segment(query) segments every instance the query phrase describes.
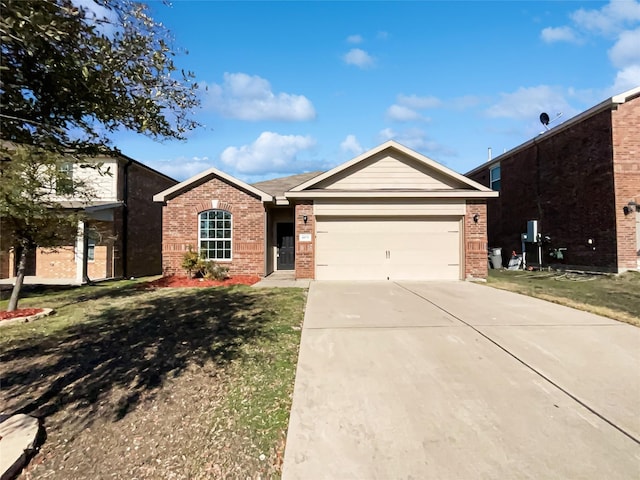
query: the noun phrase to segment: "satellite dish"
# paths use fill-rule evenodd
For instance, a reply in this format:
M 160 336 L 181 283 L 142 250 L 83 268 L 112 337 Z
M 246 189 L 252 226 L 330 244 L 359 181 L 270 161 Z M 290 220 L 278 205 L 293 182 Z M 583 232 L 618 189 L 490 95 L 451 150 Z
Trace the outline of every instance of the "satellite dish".
M 539 118 L 541 123 L 545 126 L 546 126 L 549 124 L 550 120 L 550 118 L 548 114 L 544 112 L 542 113 L 541 113 Z

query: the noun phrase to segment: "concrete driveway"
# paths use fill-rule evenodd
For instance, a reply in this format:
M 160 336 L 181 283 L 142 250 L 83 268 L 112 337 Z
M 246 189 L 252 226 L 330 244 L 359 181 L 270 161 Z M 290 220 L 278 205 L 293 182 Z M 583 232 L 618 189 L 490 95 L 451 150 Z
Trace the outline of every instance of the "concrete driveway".
M 345 283 L 315 282 L 310 285 L 284 461 L 283 479 L 595 479 L 640 479 L 640 328 L 528 297 L 465 282 L 435 283 Z

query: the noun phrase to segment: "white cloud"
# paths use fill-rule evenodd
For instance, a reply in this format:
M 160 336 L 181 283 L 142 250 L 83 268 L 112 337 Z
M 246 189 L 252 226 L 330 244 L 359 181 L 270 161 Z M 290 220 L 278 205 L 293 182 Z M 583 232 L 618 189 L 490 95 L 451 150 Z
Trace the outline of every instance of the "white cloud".
M 413 121 L 425 119 L 418 112 L 408 107 L 401 105 L 394 104 L 387 109 L 386 116 L 389 120 L 403 122 Z
M 622 32 L 614 46 L 609 51 L 609 57 L 613 65 L 618 68 L 625 68 L 632 65 L 640 65 L 640 28 L 635 29 Z
M 577 43 L 581 43 L 581 39 L 577 35 L 575 31 L 569 26 L 562 27 L 548 27 L 543 29 L 541 33 L 541 39 L 547 43 L 562 42 Z
M 207 156 L 201 157 L 194 156 L 190 158 L 184 157 L 180 157 L 170 161 L 146 162 L 149 166 L 167 175 L 180 181 L 182 181 L 206 170 L 212 167 L 214 165 Z
M 354 48 L 344 55 L 343 60 L 349 65 L 353 65 L 364 69 L 373 66 L 376 60 L 365 51 L 358 48 Z
M 389 38 L 389 33 L 385 31 L 379 31 L 377 34 L 377 38 L 381 40 L 385 40 Z
M 251 144 L 238 147 L 233 146 L 226 148 L 222 153 L 220 157 L 223 163 L 237 172 L 245 174 L 274 173 L 287 173 L 300 170 L 298 154 L 315 146 L 316 142 L 311 136 L 289 135 L 282 135 L 272 132 L 264 132 Z
M 346 38 L 347 43 L 355 44 L 359 44 L 363 42 L 363 37 L 360 35 L 359 35 L 355 34 L 357 35 L 351 35 Z
M 613 84 L 608 88 L 602 90 L 606 92 L 621 93 L 621 86 L 629 87 L 636 75 L 637 69 L 640 65 L 640 17 L 640 2 L 636 0 L 612 0 L 600 9 L 578 9 L 569 16 L 573 25 L 554 28 L 550 27 L 543 30 L 541 34 L 543 39 L 548 42 L 561 41 L 572 41 L 580 43 L 589 36 L 601 36 L 614 43 L 608 54 L 612 64 L 617 70 Z
M 381 143 L 390 140 L 394 140 L 407 147 L 427 155 L 453 156 L 456 154 L 453 150 L 430 139 L 424 130 L 417 128 L 413 128 L 398 132 L 390 128 L 385 128 L 378 133 L 378 139 Z
M 640 86 L 640 65 L 632 65 L 617 72 L 616 77 L 608 95 L 615 95 L 631 89 Z
M 348 153 L 355 156 L 361 154 L 364 150 L 358 141 L 355 135 L 349 134 L 340 144 L 341 151 Z
M 410 108 L 417 109 L 421 109 L 436 108 L 442 106 L 442 101 L 436 97 L 432 96 L 428 96 L 422 97 L 415 95 L 405 95 L 401 94 L 396 98 L 399 104 Z
M 579 9 L 572 14 L 571 18 L 578 27 L 585 30 L 595 32 L 599 34 L 608 35 L 617 33 L 624 29 L 627 25 L 640 21 L 640 3 L 635 0 L 628 1 L 613 0 L 609 3 L 598 10 L 591 10 Z
M 288 121 L 303 121 L 315 118 L 316 113 L 312 103 L 305 96 L 286 93 L 274 93 L 269 82 L 263 78 L 242 73 L 225 73 L 223 83 L 209 85 L 206 93 L 205 106 L 216 111 L 225 117 L 251 121 L 269 120 Z
M 511 93 L 501 93 L 500 101 L 488 108 L 485 113 L 490 117 L 495 118 L 528 119 L 537 119 L 542 112 L 546 112 L 552 116 L 560 112 L 564 114 L 565 118 L 577 113 L 566 101 L 564 92 L 560 89 L 545 85 L 533 87 L 522 87 Z
M 428 96 L 407 95 L 399 94 L 397 97 L 397 103 L 390 106 L 386 112 L 386 116 L 389 120 L 402 122 L 417 121 L 427 121 L 430 119 L 424 116 L 418 111 L 426 109 L 442 107 L 442 101 L 436 97 Z

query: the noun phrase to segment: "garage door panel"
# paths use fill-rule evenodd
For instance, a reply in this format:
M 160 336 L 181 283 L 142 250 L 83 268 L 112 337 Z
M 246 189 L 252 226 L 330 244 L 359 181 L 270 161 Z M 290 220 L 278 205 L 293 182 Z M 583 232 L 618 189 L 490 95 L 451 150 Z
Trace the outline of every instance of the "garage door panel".
M 419 218 L 411 220 L 400 220 L 392 218 L 381 218 L 377 219 L 352 217 L 330 218 L 319 217 L 317 221 L 316 250 L 316 278 L 320 280 L 456 280 L 460 278 L 460 220 L 453 218 Z

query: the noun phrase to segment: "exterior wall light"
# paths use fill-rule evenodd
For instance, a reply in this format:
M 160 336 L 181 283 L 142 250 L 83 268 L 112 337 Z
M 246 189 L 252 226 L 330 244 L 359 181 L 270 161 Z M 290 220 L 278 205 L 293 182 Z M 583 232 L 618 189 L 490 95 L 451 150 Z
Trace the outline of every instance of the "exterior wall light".
M 635 201 L 630 201 L 627 205 L 623 207 L 623 211 L 625 215 L 638 211 L 638 206 Z
M 302 217 L 304 224 L 306 224 L 308 220 L 308 216 L 307 215 L 303 215 Z
M 474 223 L 478 223 L 480 216 L 477 212 L 476 214 L 474 214 L 472 218 L 473 218 Z

